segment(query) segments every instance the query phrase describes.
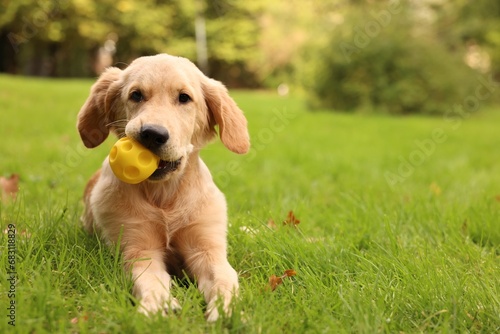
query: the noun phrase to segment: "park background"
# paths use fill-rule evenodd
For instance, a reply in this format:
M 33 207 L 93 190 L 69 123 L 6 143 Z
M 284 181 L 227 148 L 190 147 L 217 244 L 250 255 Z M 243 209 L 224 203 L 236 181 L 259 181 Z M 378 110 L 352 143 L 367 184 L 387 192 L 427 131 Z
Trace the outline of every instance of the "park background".
M 498 80 L 500 68 L 500 4 L 494 0 L 468 1 L 431 0 L 427 1 L 262 1 L 145 1 L 123 0 L 119 1 L 65 0 L 51 1 L 33 0 L 11 1 L 3 0 L 3 9 L 0 20 L 0 72 L 36 76 L 61 77 L 93 77 L 109 65 L 123 67 L 139 56 L 160 53 L 181 55 L 195 61 L 206 74 L 222 81 L 232 88 L 273 88 L 283 83 L 307 93 L 311 107 L 328 107 L 343 111 L 362 110 L 401 114 L 416 113 L 441 114 L 476 88 L 478 75 L 491 75 Z
M 178 1 L 0 0 L 0 178 L 1 262 L 9 266 L 9 232 L 15 228 L 16 277 L 13 296 L 8 271 L 0 270 L 0 306 L 15 302 L 16 328 L 8 324 L 8 312 L 0 313 L 0 332 L 39 333 L 188 332 L 281 333 L 468 332 L 491 333 L 500 331 L 500 164 L 498 160 L 500 110 L 500 2 L 495 0 L 349 1 L 254 0 Z M 203 157 L 229 203 L 229 260 L 240 274 L 241 294 L 232 316 L 208 326 L 203 317 L 204 303 L 193 282 L 177 281 L 173 291 L 184 307 L 178 316 L 146 318 L 135 314 L 128 275 L 122 273 L 120 256 L 97 238 L 86 235 L 79 226 L 82 190 L 113 144 L 114 137 L 95 150 L 85 150 L 75 129 L 76 116 L 94 81 L 107 65 L 124 68 L 136 57 L 164 52 L 189 58 L 208 75 L 224 82 L 248 119 L 253 148 L 247 156 L 234 156 L 216 141 L 203 151 Z

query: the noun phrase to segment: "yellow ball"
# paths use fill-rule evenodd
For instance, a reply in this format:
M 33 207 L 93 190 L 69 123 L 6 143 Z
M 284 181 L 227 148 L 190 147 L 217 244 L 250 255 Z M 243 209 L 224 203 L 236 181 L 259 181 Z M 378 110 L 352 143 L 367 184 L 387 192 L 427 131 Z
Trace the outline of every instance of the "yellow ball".
M 129 184 L 136 184 L 142 182 L 152 175 L 157 168 L 160 160 L 161 159 L 139 143 L 128 137 L 124 137 L 117 141 L 110 151 L 109 158 L 109 162 L 112 170 L 118 179 Z

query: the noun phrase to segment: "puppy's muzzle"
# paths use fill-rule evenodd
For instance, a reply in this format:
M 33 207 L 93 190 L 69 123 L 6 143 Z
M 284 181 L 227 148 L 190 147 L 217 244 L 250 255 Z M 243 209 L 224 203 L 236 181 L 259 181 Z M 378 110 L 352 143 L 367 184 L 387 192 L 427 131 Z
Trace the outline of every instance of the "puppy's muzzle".
M 168 130 L 162 126 L 151 124 L 146 124 L 141 127 L 136 139 L 138 141 L 149 150 L 158 156 L 162 157 L 161 151 L 167 143 L 170 137 Z M 162 180 L 166 175 L 178 169 L 181 164 L 182 157 L 165 160 L 161 159 L 159 162 L 158 167 L 149 178 L 149 180 L 156 181 Z
M 169 139 L 169 133 L 167 129 L 161 126 L 155 125 L 143 125 L 140 130 L 139 137 L 138 139 L 141 144 L 150 150 L 154 153 L 157 153 L 160 148 L 165 144 L 166 144 Z

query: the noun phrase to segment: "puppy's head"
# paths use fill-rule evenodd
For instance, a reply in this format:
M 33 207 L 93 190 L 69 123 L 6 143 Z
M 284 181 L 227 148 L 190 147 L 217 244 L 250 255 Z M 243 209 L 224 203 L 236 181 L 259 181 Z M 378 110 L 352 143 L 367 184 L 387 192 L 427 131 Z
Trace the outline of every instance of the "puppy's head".
M 208 78 L 192 63 L 188 59 L 161 54 L 154 56 L 138 58 L 124 70 L 112 67 L 105 71 L 91 89 L 90 95 L 78 114 L 78 130 L 85 146 L 91 148 L 98 146 L 113 132 L 119 137 L 127 136 L 136 140 L 160 157 L 160 166 L 148 180 L 154 181 L 165 180 L 170 174 L 182 172 L 186 164 L 188 155 L 193 151 L 197 151 L 216 135 L 215 125 L 219 125 L 219 134 L 222 142 L 231 151 L 241 154 L 247 152 L 250 145 L 246 119 L 234 101 L 230 98 L 226 89 L 220 82 Z

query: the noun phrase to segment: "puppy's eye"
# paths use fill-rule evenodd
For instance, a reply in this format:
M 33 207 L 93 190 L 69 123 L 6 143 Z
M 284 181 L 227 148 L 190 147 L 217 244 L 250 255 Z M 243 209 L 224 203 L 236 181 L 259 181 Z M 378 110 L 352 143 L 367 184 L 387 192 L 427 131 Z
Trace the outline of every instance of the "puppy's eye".
M 182 93 L 180 94 L 179 95 L 178 99 L 180 103 L 186 103 L 190 101 L 191 101 L 191 97 L 188 94 Z
M 143 101 L 144 100 L 144 96 L 142 94 L 139 90 L 134 90 L 130 95 L 130 99 L 133 101 L 138 103 Z

